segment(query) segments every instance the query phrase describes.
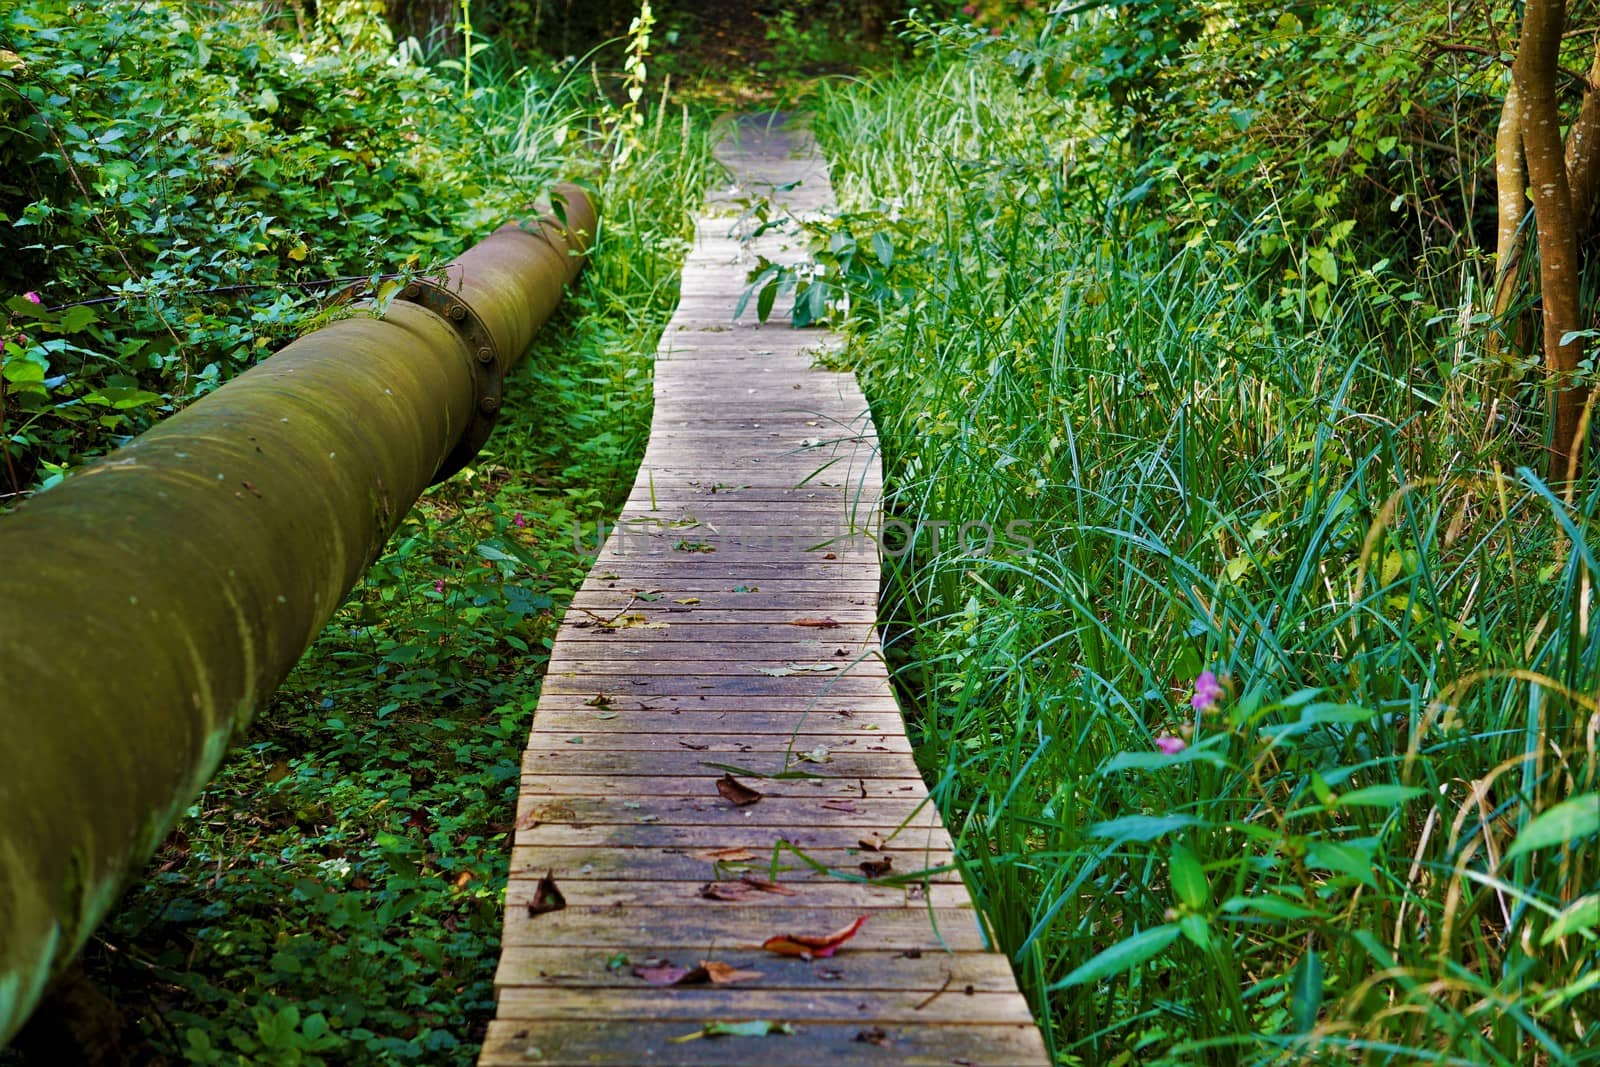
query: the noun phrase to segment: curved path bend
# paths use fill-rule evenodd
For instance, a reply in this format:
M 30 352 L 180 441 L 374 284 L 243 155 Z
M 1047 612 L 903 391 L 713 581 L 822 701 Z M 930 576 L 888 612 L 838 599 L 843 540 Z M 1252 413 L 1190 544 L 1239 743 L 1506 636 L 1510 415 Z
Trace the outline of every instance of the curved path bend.
M 881 482 L 873 421 L 853 375 L 817 369 L 816 352 L 835 342 L 828 333 L 731 317 L 756 256 L 795 263 L 805 252 L 781 225 L 758 235 L 747 206 L 766 197 L 776 218 L 827 209 L 832 199 L 826 167 L 808 134 L 769 115 L 731 121 L 717 150 L 734 183 L 708 200 L 683 275 L 681 301 L 657 352 L 653 432 L 631 498 L 559 630 L 526 752 L 497 986 L 498 1004 L 481 1065 L 654 1064 L 703 1065 L 1048 1064 L 1043 1045 L 1004 957 L 993 952 L 961 878 L 950 868 L 952 844 L 917 772 L 873 624 L 880 576 L 875 530 Z M 774 935 L 827 935 L 866 917 L 858 932 L 827 959 L 780 956 L 761 947 Z M 759 974 L 733 984 L 659 985 L 662 961 L 686 970 L 709 960 Z M 769 1036 L 690 1036 L 715 1021 L 777 1026 Z M 737 805 L 718 790 L 727 771 L 761 799 Z

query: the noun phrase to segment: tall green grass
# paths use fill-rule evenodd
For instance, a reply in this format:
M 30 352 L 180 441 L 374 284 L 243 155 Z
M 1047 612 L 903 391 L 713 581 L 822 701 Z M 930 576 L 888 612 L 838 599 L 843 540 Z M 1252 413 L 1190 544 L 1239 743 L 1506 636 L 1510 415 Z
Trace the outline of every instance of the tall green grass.
M 1082 179 L 1076 165 L 1111 142 L 1089 111 L 1018 76 L 1002 46 L 825 90 L 819 125 L 847 211 L 819 236 L 831 280 L 849 301 L 847 357 L 862 375 L 880 432 L 894 515 L 923 529 L 913 551 L 889 563 L 884 609 L 891 655 L 917 731 L 924 770 L 960 847 L 965 873 L 1063 1063 L 1420 1062 L 1483 1064 L 1591 1062 L 1599 1045 L 1600 797 L 1596 780 L 1600 643 L 1592 616 L 1600 485 L 1592 476 L 1562 493 L 1540 481 L 1494 419 L 1455 280 L 1350 272 L 1324 303 L 1292 253 L 1269 261 L 1236 252 L 1223 219 L 1207 239 L 1176 247 L 1106 181 Z M 1032 549 L 975 551 L 947 533 L 934 551 L 930 524 L 1031 522 Z M 1194 681 L 1209 669 L 1225 684 L 1215 707 L 1193 707 Z

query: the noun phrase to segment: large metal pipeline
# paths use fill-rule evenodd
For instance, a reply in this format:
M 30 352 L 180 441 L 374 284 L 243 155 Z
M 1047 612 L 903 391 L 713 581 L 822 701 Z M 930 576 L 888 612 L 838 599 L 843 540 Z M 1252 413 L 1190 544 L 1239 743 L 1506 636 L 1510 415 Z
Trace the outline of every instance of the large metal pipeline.
M 349 317 L 303 337 L 228 384 L 0 519 L 0 1048 L 21 1026 L 55 973 L 75 955 L 179 815 L 214 772 L 232 738 L 279 685 L 428 484 L 457 470 L 481 446 L 499 406 L 502 375 L 521 357 L 579 269 L 597 220 L 584 192 L 564 185 L 555 193 L 561 217 L 504 226 L 449 265 L 441 281 L 411 284 L 382 316 Z

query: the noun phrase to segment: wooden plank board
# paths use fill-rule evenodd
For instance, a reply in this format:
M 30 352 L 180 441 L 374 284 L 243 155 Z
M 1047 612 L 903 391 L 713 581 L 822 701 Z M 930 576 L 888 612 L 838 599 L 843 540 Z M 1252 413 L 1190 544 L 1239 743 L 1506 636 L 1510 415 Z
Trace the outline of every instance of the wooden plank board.
M 919 775 L 877 630 L 882 478 L 873 419 L 853 375 L 819 366 L 840 344 L 834 335 L 732 317 L 757 257 L 802 263 L 808 243 L 799 231 L 747 240 L 753 223 L 711 198 L 684 269 L 679 308 L 659 343 L 652 436 L 620 519 L 593 539 L 593 568 L 559 625 L 524 756 L 507 894 L 496 1011 L 480 1064 L 1045 1064 L 1045 1050 L 1005 958 L 995 954 L 955 865 L 952 841 Z M 759 121 L 735 121 L 718 151 L 747 195 L 769 195 L 797 214 L 825 209 L 833 196 L 809 135 Z M 726 961 L 760 975 L 736 986 L 654 987 L 633 974 L 632 963 L 650 959 Z M 776 934 L 822 935 L 866 921 L 831 959 L 804 960 L 767 953 L 761 944 Z M 714 1020 L 767 1019 L 794 1027 L 794 1036 L 678 1040 Z M 730 774 L 760 799 L 736 805 L 718 787 Z M 561 890 L 563 907 L 548 910 L 547 876 Z

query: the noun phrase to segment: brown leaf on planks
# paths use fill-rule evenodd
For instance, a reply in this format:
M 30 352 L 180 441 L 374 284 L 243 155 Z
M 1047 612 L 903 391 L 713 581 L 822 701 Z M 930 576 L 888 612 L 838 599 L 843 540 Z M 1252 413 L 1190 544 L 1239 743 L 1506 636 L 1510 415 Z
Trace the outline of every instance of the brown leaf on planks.
M 781 885 L 774 881 L 753 875 L 745 875 L 740 880 L 760 891 L 773 894 L 789 896 L 799 896 L 799 891 Z
M 868 917 L 862 914 L 849 925 L 824 936 L 791 934 L 777 935 L 766 940 L 762 946 L 767 951 L 786 956 L 794 956 L 809 960 L 816 958 L 829 958 L 847 941 L 854 937 Z
M 691 850 L 685 853 L 688 857 L 714 863 L 729 863 L 749 861 L 756 859 L 756 854 L 745 848 L 739 847 Z
M 887 844 L 886 840 L 879 834 L 875 832 L 859 838 L 858 843 L 863 849 L 876 852 L 881 852 Z
M 761 800 L 764 794 L 737 781 L 730 773 L 725 773 L 723 777 L 717 780 L 716 787 L 720 795 L 734 805 L 740 807 L 751 805 Z
M 700 961 L 695 968 L 683 968 L 675 966 L 664 960 L 650 960 L 630 968 L 633 975 L 642 979 L 649 984 L 658 986 L 727 985 L 759 980 L 763 977 L 762 972 L 738 968 L 732 965 L 718 961 Z
M 859 813 L 859 809 L 855 805 L 853 801 L 848 799 L 829 799 L 821 802 L 821 808 L 844 813 Z
M 861 862 L 859 867 L 868 879 L 880 878 L 892 872 L 892 857 L 885 856 L 880 859 Z
M 787 896 L 799 895 L 796 891 L 770 880 L 754 876 L 746 876 L 737 881 L 731 882 L 718 881 L 706 883 L 700 886 L 697 894 L 704 899 L 732 902 L 742 902 L 759 893 L 764 893 Z
M 858 1031 L 854 1038 L 856 1042 L 866 1043 L 886 1048 L 891 1044 L 891 1040 L 885 1030 L 881 1027 L 872 1027 Z
M 841 627 L 841 623 L 830 617 L 805 617 L 793 620 L 792 625 L 803 627 L 829 629 Z
M 535 917 L 546 913 L 565 909 L 567 905 L 564 896 L 557 886 L 553 876 L 553 870 L 549 870 L 545 876 L 538 881 L 533 899 L 527 906 L 530 917 Z

